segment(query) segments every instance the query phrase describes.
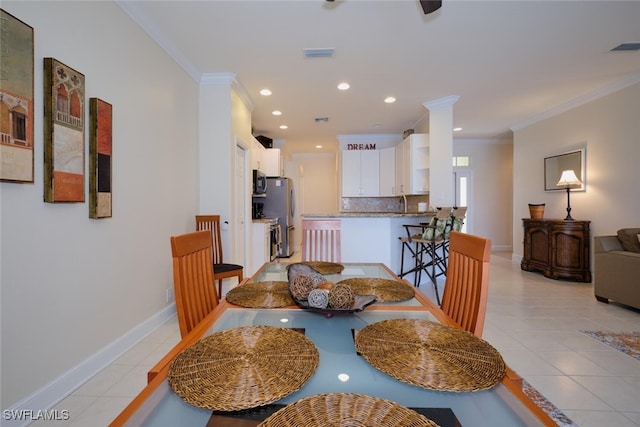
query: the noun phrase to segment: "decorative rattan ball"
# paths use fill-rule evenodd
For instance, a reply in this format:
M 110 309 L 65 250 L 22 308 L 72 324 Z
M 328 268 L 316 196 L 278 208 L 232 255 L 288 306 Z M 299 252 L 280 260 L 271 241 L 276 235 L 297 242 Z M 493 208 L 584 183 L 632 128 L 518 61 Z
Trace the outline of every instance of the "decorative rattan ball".
M 322 274 L 318 273 L 312 273 L 308 276 L 314 281 L 314 285 L 317 286 L 318 284 L 323 282 L 327 280 L 325 278 Z
M 290 286 L 290 290 L 294 298 L 298 300 L 303 301 L 307 300 L 309 294 L 315 287 L 314 281 L 311 277 L 302 275 L 294 278 Z
M 327 308 L 329 301 L 329 292 L 319 289 L 314 289 L 309 293 L 308 298 L 308 303 L 310 307 L 316 308 L 323 309 Z
M 329 293 L 329 306 L 333 308 L 340 309 L 345 309 L 350 308 L 353 306 L 355 299 L 352 291 L 347 285 L 341 284 L 337 284 L 333 286 Z

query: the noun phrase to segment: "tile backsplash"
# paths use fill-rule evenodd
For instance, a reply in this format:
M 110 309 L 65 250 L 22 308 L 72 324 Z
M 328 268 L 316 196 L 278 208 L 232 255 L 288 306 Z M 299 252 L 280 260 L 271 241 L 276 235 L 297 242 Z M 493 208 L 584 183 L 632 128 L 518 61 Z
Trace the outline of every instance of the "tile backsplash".
M 381 212 L 400 213 L 404 212 L 404 201 L 402 197 L 399 196 L 395 197 L 342 197 L 341 202 L 340 212 L 372 212 L 377 213 Z M 429 195 L 406 195 L 407 203 L 407 212 L 412 213 L 418 212 L 418 203 L 423 202 L 429 206 Z

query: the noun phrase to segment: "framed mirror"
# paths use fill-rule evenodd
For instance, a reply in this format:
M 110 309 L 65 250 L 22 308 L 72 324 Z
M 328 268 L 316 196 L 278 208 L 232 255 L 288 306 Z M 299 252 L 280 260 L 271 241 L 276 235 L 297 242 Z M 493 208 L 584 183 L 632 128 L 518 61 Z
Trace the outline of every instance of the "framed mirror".
M 572 189 L 572 191 L 584 191 L 586 187 L 585 154 L 585 148 L 568 152 L 544 158 L 544 165 L 545 191 L 564 191 L 567 189 L 556 186 L 564 170 L 574 170 L 575 174 L 580 180 L 582 184 L 579 188 Z

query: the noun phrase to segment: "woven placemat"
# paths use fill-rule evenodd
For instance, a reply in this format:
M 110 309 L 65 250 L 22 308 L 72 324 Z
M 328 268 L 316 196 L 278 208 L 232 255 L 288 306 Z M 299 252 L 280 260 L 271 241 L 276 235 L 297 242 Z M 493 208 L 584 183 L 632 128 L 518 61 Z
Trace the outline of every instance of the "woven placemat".
M 235 287 L 228 291 L 225 298 L 232 303 L 243 307 L 252 308 L 272 308 L 295 305 L 288 288 L 288 282 L 284 281 L 266 281 L 262 282 L 254 282 Z
M 356 334 L 356 347 L 358 352 L 375 368 L 403 382 L 429 389 L 456 392 L 465 392 L 489 389 L 495 386 L 505 376 L 506 366 L 499 352 L 488 343 L 474 335 L 463 330 L 421 319 L 392 319 L 378 322 L 365 327 Z
M 178 355 L 172 362 L 169 370 L 168 381 L 173 390 L 185 401 L 195 406 L 220 411 L 236 411 L 272 403 L 300 389 L 311 377 L 317 369 L 319 361 L 319 353 L 314 344 L 302 334 L 293 330 L 262 325 L 236 328 L 218 332 L 202 339 Z
M 315 270 L 321 274 L 336 274 L 341 272 L 344 270 L 344 266 L 338 263 L 321 261 L 304 261 L 300 263 L 307 265 Z
M 438 427 L 436 423 L 415 411 L 391 401 L 359 394 L 349 393 L 328 393 L 307 397 L 289 405 L 275 413 L 262 422 L 258 427 L 297 427 L 301 426 L 310 427 L 401 427 L 418 426 Z
M 355 294 L 362 295 L 375 295 L 378 302 L 394 302 L 410 300 L 415 296 L 415 292 L 414 288 L 396 280 L 379 278 L 348 278 L 337 283 L 345 284 L 349 286 Z

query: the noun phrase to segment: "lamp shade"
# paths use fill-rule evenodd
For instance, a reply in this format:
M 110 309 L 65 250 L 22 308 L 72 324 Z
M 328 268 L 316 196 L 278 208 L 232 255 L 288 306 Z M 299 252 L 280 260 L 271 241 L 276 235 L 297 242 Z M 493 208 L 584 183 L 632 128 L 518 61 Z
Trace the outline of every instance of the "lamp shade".
M 581 185 L 581 181 L 577 177 L 574 170 L 563 170 L 561 177 L 556 186 L 566 188 L 578 187 Z

